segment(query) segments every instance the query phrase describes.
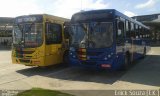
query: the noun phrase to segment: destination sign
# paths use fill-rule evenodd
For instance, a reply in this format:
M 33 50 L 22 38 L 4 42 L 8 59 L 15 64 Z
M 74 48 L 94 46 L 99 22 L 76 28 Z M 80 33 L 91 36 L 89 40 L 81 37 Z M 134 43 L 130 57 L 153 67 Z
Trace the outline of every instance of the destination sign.
M 111 10 L 107 11 L 102 10 L 104 11 L 97 11 L 93 12 L 95 11 L 91 12 L 86 12 L 78 13 L 74 15 L 73 16 L 71 20 L 71 22 L 87 21 L 90 20 L 101 20 L 112 19 L 114 15 L 113 16 L 114 12 L 115 11 L 109 11 Z
M 42 22 L 43 18 L 43 16 L 37 15 L 35 16 L 22 16 L 18 17 L 15 19 L 15 23 L 28 23 L 33 22 L 38 23 Z

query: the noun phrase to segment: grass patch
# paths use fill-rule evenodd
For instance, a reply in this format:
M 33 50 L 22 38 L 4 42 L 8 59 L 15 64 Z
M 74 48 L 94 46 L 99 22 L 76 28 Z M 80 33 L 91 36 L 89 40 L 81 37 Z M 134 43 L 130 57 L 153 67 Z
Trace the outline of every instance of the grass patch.
M 33 88 L 30 90 L 28 90 L 21 93 L 17 94 L 17 96 L 75 96 L 70 94 L 60 92 L 58 91 L 50 90 L 39 88 Z

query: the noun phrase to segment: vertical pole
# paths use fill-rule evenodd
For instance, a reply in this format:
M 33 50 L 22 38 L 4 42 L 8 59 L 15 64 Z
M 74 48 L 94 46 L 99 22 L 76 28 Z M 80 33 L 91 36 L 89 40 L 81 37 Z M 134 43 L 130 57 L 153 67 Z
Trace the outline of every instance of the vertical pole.
M 83 11 L 83 0 L 81 0 L 81 11 Z
M 132 42 L 131 40 L 132 44 L 131 42 L 132 46 L 131 44 L 132 54 L 131 59 L 131 63 L 133 63 L 134 51 L 134 40 L 133 42 L 134 38 L 131 38 Z

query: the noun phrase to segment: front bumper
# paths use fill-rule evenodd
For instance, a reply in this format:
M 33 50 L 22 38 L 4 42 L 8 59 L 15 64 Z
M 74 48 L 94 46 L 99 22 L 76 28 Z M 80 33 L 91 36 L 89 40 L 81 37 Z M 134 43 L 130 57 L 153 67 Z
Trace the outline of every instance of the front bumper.
M 70 65 L 73 66 L 81 67 L 95 69 L 112 69 L 113 62 L 109 61 L 94 61 L 88 60 L 84 61 L 75 59 L 70 59 Z
M 20 64 L 28 66 L 48 66 L 44 64 L 44 57 L 40 57 L 35 59 L 28 59 L 22 58 L 12 57 L 12 63 L 15 64 Z

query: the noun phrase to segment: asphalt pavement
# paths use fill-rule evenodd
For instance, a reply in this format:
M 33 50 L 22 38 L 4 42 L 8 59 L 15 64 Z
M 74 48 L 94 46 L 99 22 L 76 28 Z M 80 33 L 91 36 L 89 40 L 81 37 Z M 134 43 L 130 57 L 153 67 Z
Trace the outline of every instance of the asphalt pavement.
M 151 50 L 144 59 L 142 59 L 134 63 L 134 64 L 129 70 L 125 71 L 102 71 L 88 70 L 80 68 L 57 66 L 53 66 L 46 68 L 30 67 L 22 65 L 14 64 L 11 63 L 11 51 L 9 50 L 0 50 L 0 90 L 27 90 L 34 87 L 38 87 L 55 90 L 59 90 L 79 96 L 106 96 L 106 92 L 108 91 L 99 91 L 102 90 L 159 90 L 160 86 L 160 47 L 152 47 Z

